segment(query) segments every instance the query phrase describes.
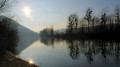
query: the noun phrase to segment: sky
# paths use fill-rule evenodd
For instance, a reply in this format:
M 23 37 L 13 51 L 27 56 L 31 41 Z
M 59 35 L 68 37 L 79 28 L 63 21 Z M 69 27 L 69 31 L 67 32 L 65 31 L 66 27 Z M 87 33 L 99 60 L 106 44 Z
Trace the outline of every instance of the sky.
M 111 13 L 116 5 L 120 5 L 120 0 L 19 0 L 14 8 L 14 11 L 16 15 L 17 15 L 19 19 L 18 23 L 19 23 L 28 28 L 34 31 L 38 32 L 43 29 L 47 27 L 51 27 L 52 26 L 56 29 L 64 29 L 66 27 L 67 21 L 68 16 L 73 13 L 78 13 L 76 14 L 80 17 L 78 18 L 81 18 L 85 16 L 86 9 L 89 7 L 92 8 L 93 12 L 93 14 L 98 15 L 102 10 L 103 9 L 109 9 L 109 13 L 110 11 Z M 26 7 L 30 7 L 29 8 L 31 11 L 29 17 L 26 16 L 24 11 L 22 10 Z

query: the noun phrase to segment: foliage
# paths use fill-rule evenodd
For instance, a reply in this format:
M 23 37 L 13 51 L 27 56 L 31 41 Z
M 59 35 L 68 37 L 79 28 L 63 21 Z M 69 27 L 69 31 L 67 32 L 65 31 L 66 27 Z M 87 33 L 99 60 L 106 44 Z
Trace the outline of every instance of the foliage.
M 12 51 L 10 52 L 15 53 L 15 48 L 17 44 L 18 40 L 17 29 L 16 25 L 13 20 L 12 20 L 9 18 L 3 16 L 1 17 L 0 18 L 1 18 L 0 23 L 0 40 L 1 44 L 0 45 L 0 49 L 4 52 L 5 50 Z

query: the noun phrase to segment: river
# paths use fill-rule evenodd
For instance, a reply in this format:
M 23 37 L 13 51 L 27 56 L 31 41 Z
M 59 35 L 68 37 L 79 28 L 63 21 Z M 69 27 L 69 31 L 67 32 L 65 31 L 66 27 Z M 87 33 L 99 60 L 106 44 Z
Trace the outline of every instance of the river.
M 120 42 L 118 41 L 100 40 L 66 40 L 51 38 L 43 37 L 39 37 L 41 38 L 34 38 L 29 40 L 24 43 L 19 43 L 16 50 L 17 51 L 17 55 L 16 56 L 25 60 L 30 61 L 31 61 L 37 65 L 41 67 L 120 67 Z

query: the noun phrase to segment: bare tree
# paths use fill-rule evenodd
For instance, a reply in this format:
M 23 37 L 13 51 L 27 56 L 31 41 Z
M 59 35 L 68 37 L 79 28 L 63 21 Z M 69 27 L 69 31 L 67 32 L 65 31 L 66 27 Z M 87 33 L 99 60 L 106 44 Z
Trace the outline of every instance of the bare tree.
M 105 30 L 107 18 L 106 20 L 106 13 L 104 13 L 101 17 L 101 24 L 100 24 L 102 29 Z
M 89 31 L 89 26 L 92 16 L 91 17 L 92 11 L 89 7 L 86 12 L 86 17 L 85 15 L 84 19 L 87 20 L 88 24 L 88 33 Z
M 115 9 L 115 19 L 116 17 L 115 22 L 116 24 L 118 29 L 120 26 L 120 7 L 118 6 L 116 6 Z
M 79 29 L 80 27 L 79 32 L 84 32 L 85 30 L 85 23 L 84 25 L 85 21 L 82 17 L 82 19 L 80 19 L 79 24 Z
M 74 28 L 76 32 L 78 25 L 78 15 L 77 17 L 76 12 L 75 14 L 71 14 L 68 18 L 68 22 L 69 20 L 68 25 L 69 23 L 68 27 L 70 33 L 71 31 L 71 34 L 74 30 Z
M 14 0 L 0 0 L 0 14 L 7 12 L 9 12 L 10 7 L 12 7 L 13 1 L 16 1 Z

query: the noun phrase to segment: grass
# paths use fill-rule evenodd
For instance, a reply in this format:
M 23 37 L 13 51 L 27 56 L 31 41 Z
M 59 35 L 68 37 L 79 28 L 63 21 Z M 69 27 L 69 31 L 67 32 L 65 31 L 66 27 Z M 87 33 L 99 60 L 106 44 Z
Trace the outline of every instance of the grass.
M 29 62 L 22 59 L 18 58 L 11 53 L 12 52 L 7 51 L 6 50 L 4 55 L 0 57 L 1 61 L 0 59 L 0 67 L 40 67 L 34 64 L 30 64 Z

